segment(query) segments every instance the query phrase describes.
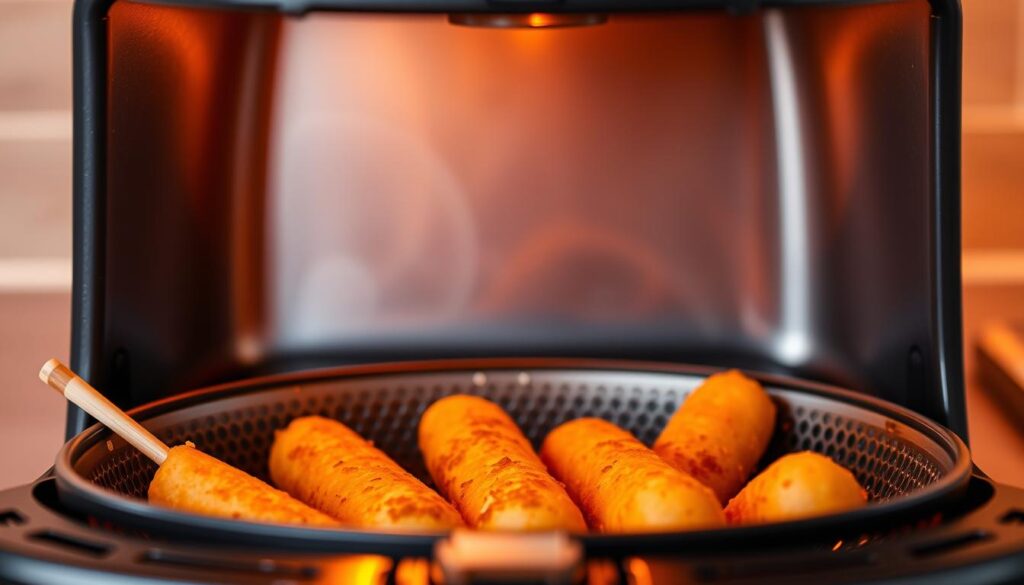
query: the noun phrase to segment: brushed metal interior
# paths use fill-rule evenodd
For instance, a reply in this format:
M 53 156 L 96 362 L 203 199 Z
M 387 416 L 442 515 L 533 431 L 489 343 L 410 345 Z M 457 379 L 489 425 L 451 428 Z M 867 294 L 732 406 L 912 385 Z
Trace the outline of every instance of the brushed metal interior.
M 413 359 L 530 355 L 599 357 L 735 365 L 825 381 L 898 402 L 962 432 L 962 386 L 943 367 L 935 325 L 932 159 L 931 5 L 924 0 L 765 8 L 741 15 L 719 10 L 613 13 L 602 25 L 536 30 L 452 26 L 444 13 L 314 12 L 298 18 L 276 14 L 118 1 L 111 6 L 103 290 L 92 293 L 106 308 L 90 355 L 103 356 L 86 375 L 120 405 L 130 407 L 188 388 L 294 368 Z

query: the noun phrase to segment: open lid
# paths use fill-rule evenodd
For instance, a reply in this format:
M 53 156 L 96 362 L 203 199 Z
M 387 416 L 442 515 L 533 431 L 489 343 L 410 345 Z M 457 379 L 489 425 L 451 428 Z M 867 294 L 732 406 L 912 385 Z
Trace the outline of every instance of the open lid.
M 680 2 L 658 13 L 619 12 L 610 4 L 581 26 L 501 28 L 453 19 L 441 3 L 408 11 L 311 12 L 300 18 L 271 11 L 79 0 L 75 25 L 75 256 L 72 366 L 124 408 L 208 384 L 269 372 L 330 365 L 459 356 L 586 356 L 687 362 L 778 371 L 850 387 L 903 404 L 966 434 L 961 370 L 959 260 L 959 13 L 956 2 L 775 2 L 737 13 L 737 2 Z M 83 428 L 81 413 L 71 412 L 69 434 Z M 584 5 L 571 1 L 545 13 L 569 12 Z

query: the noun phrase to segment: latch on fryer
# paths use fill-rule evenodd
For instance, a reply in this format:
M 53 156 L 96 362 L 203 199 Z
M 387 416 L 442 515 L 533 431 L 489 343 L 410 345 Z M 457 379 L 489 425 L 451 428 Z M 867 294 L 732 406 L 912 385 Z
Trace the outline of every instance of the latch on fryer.
M 573 583 L 580 572 L 583 555 L 581 544 L 567 534 L 558 532 L 525 534 L 456 530 L 448 538 L 437 543 L 435 547 L 435 558 L 443 573 L 446 585 L 464 585 L 474 583 L 541 583 L 552 585 Z

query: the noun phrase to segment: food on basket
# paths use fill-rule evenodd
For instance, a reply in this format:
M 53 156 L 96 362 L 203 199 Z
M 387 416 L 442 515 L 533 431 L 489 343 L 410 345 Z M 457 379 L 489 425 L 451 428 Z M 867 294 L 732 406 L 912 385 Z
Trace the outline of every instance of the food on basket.
M 783 456 L 770 465 L 753 479 L 729 503 L 725 511 L 729 524 L 753 524 L 801 519 L 814 516 L 837 513 L 857 508 L 866 504 L 867 494 L 850 471 L 834 462 L 827 456 L 808 451 Z
M 148 495 L 151 503 L 187 512 L 252 521 L 321 526 L 338 526 L 337 521 L 248 474 L 196 449 L 191 445 L 172 447 L 150 483 Z
M 316 416 L 294 419 L 286 429 L 277 432 L 270 453 L 270 475 L 275 484 L 300 500 L 352 527 L 417 531 L 442 531 L 463 524 L 457 511 L 438 494 L 402 468 L 384 453 L 340 422 Z
M 581 513 L 560 483 L 551 476 L 517 425 L 498 405 L 479 397 L 464 395 L 455 395 L 440 400 L 431 405 L 422 416 L 419 427 L 419 445 L 430 473 L 439 488 L 460 511 L 468 524 L 476 528 L 490 530 L 531 531 L 558 529 L 581 532 L 586 531 L 586 524 Z
M 691 393 L 670 420 L 653 446 L 654 450 L 674 467 L 692 476 L 713 490 L 721 502 L 725 503 L 741 489 L 765 451 L 774 430 L 776 409 L 770 398 L 758 382 L 735 370 L 710 376 L 701 386 Z
M 192 444 L 169 448 L 57 360 L 51 360 L 40 370 L 40 378 L 127 440 L 159 466 L 149 486 L 150 503 L 187 512 L 256 522 L 425 532 L 444 531 L 466 523 L 478 529 L 522 531 L 561 530 L 580 532 L 635 533 L 691 530 L 795 520 L 847 511 L 866 505 L 869 498 L 852 473 L 823 455 L 809 451 L 784 455 L 739 489 L 763 454 L 774 428 L 775 406 L 759 384 L 735 370 L 712 376 L 688 397 L 650 450 L 626 430 L 598 418 L 581 418 L 561 424 L 546 436 L 539 457 L 515 422 L 498 405 L 477 396 L 457 395 L 438 400 L 424 414 L 419 425 L 419 444 L 433 479 L 455 507 L 341 422 L 316 416 L 300 417 L 276 432 L 269 459 L 270 476 L 284 492 L 195 448 Z M 737 490 L 723 511 L 720 501 Z
M 725 521 L 722 509 L 713 492 L 688 474 L 674 468 L 626 431 L 606 421 L 592 418 L 581 418 L 562 424 L 548 435 L 541 450 L 541 457 L 555 476 L 563 482 L 585 513 L 592 529 L 605 533 L 651 532 L 711 528 L 723 525 Z

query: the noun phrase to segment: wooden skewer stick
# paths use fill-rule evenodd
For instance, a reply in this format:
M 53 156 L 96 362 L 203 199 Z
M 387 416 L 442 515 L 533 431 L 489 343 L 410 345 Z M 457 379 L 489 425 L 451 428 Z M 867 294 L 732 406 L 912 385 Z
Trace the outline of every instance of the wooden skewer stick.
M 163 464 L 167 457 L 169 449 L 167 446 L 57 359 L 49 359 L 39 372 L 39 379 L 59 392 L 69 401 L 78 406 L 121 437 L 159 465 Z

